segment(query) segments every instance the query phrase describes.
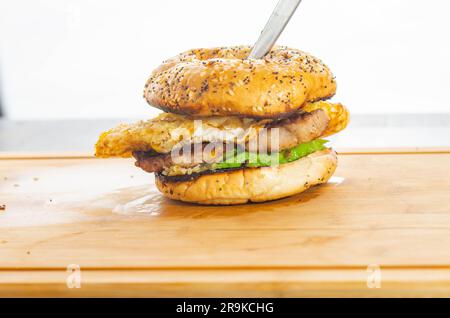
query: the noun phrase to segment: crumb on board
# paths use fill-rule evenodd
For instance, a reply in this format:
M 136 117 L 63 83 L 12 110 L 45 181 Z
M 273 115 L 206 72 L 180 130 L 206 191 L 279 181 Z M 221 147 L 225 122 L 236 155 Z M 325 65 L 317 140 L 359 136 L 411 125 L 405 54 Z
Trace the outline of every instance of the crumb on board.
M 37 177 L 33 177 L 33 181 L 38 181 L 40 179 Z
M 17 184 L 12 185 L 15 187 L 19 187 L 21 185 Z
M 1 205 L 0 206 L 0 211 L 5 211 L 6 210 L 6 206 L 7 205 L 3 204 Z

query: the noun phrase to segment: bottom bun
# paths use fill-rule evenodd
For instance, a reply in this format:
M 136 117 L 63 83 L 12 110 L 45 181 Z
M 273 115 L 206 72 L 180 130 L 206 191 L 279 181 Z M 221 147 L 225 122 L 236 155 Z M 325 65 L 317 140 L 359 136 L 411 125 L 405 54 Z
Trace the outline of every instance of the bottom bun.
M 161 176 L 156 176 L 156 186 L 165 196 L 172 199 L 201 204 L 222 205 L 243 204 L 249 202 L 263 202 L 282 198 L 300 193 L 315 185 L 327 182 L 336 169 L 337 163 L 336 153 L 331 149 L 316 152 L 296 161 L 272 167 L 249 168 L 231 171 L 224 171 L 200 176 L 196 180 L 172 182 Z

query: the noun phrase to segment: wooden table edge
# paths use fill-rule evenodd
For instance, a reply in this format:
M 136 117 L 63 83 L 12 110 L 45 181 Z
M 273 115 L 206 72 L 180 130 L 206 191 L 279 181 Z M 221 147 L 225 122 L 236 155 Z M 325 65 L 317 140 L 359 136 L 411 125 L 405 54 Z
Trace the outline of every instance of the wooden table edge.
M 65 270 L 0 270 L 0 297 L 153 297 L 450 297 L 450 268 L 418 268 L 381 268 L 379 273 L 375 275 L 366 268 L 354 269 L 243 269 L 227 270 L 223 269 L 179 270 L 148 269 L 134 270 L 97 270 L 81 269 L 79 283 L 73 280 L 72 273 Z
M 450 153 L 450 147 L 407 147 L 403 148 L 333 148 L 337 151 L 339 155 L 352 155 L 375 154 L 446 154 Z M 13 160 L 28 159 L 96 159 L 92 153 L 82 152 L 0 152 L 0 159 Z

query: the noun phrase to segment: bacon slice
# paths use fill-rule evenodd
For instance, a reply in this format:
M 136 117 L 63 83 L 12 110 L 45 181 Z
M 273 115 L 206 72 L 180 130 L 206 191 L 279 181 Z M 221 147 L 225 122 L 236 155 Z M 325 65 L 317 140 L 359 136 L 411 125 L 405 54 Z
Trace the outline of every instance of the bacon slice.
M 252 143 L 257 146 L 254 150 L 271 152 L 291 148 L 299 144 L 311 141 L 322 136 L 328 127 L 329 119 L 326 112 L 321 109 L 317 109 L 309 113 L 301 112 L 287 118 L 271 122 L 266 125 L 265 129 L 261 130 L 258 135 L 253 136 L 245 146 L 248 150 Z M 154 154 L 154 152 L 135 151 L 132 153 L 136 161 L 135 165 L 147 172 L 160 172 L 175 164 L 185 168 L 191 168 L 203 162 L 210 162 L 214 160 L 209 156 L 200 159 L 191 157 L 194 152 L 187 154 L 182 153 L 181 160 L 174 161 L 171 153 L 161 154 Z M 222 152 L 215 153 L 215 158 L 222 159 Z M 275 138 L 274 134 L 277 134 L 278 138 Z M 278 143 L 273 141 L 278 139 Z M 204 149 L 205 145 L 201 148 Z

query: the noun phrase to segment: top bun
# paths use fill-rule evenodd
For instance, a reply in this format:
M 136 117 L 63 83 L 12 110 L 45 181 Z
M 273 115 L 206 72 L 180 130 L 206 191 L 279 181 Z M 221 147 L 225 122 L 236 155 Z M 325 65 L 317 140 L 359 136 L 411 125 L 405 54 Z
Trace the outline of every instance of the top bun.
M 237 115 L 258 118 L 276 118 L 283 117 L 301 108 L 305 103 L 329 98 L 335 94 L 336 88 L 336 83 L 328 67 L 318 59 L 308 54 L 298 50 L 285 47 L 274 47 L 262 60 L 246 59 L 252 49 L 248 46 L 236 46 L 207 49 L 195 49 L 185 52 L 166 61 L 153 72 L 145 86 L 144 95 L 149 104 L 168 112 L 194 116 L 226 116 Z

